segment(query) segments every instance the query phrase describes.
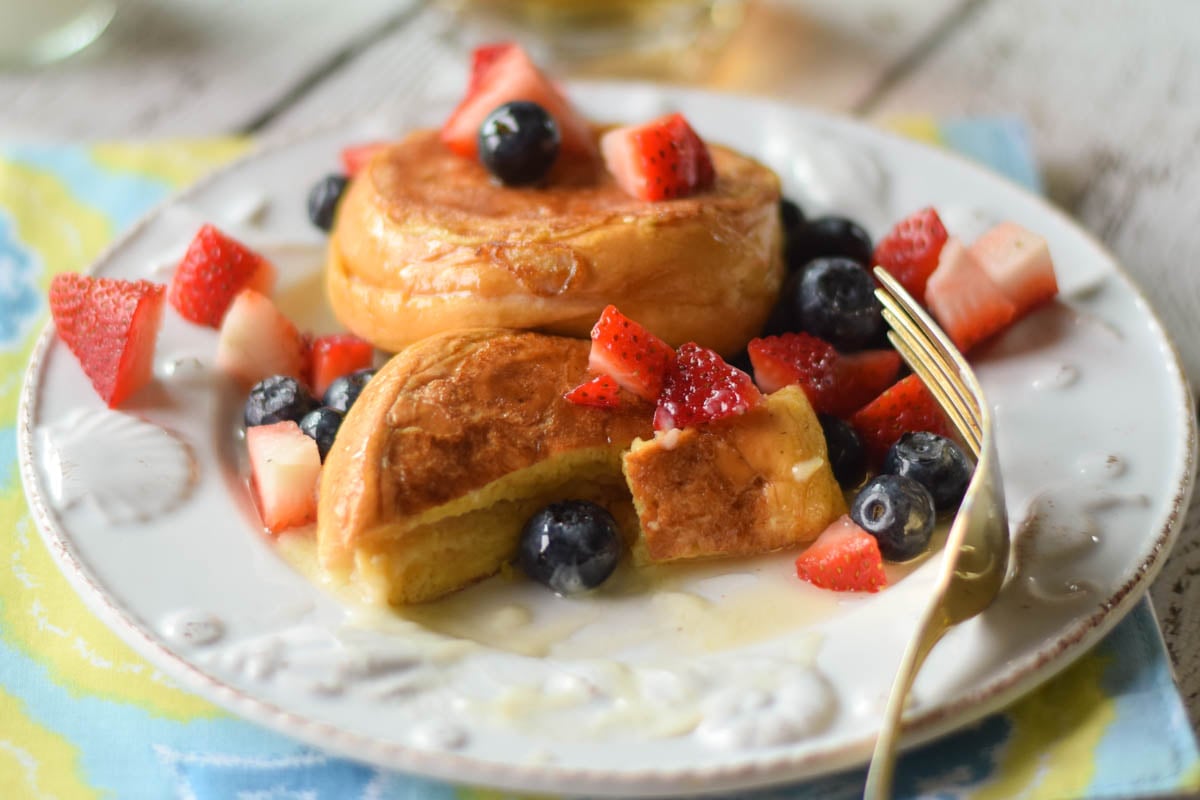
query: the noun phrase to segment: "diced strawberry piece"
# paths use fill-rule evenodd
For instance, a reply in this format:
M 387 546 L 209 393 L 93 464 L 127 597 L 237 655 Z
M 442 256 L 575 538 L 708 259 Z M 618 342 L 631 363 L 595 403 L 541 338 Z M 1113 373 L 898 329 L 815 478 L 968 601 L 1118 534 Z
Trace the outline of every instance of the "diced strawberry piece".
M 679 348 L 674 362 L 668 371 L 658 401 L 654 418 L 655 430 L 665 430 L 699 425 L 744 413 L 761 403 L 762 395 L 748 375 L 725 362 L 717 353 L 689 341 Z
M 235 296 L 243 289 L 250 288 L 264 294 L 270 294 L 275 280 L 275 269 L 265 258 L 224 234 L 212 225 L 206 223 L 197 233 L 176 270 L 168 294 L 169 302 L 184 318 L 195 323 L 217 328 Z
M 989 276 L 964 246 L 956 238 L 950 238 L 943 248 L 938 266 L 927 283 L 925 301 L 931 313 L 959 349 L 964 352 L 1008 326 L 1016 316 L 1016 307 Z
M 711 186 L 716 178 L 713 163 L 707 147 L 681 114 L 675 113 L 643 125 L 618 128 L 605 133 L 601 139 L 600 145 L 607 169 L 626 193 L 643 200 L 656 201 L 683 197 L 703 190 Z
M 472 88 L 444 124 L 441 131 L 441 139 L 454 153 L 467 158 L 475 158 L 477 154 L 477 138 L 480 125 L 489 113 L 504 103 L 519 100 L 530 101 L 540 105 L 556 120 L 561 138 L 561 152 L 591 158 L 596 152 L 595 138 L 588 122 L 532 62 L 521 47 L 514 45 L 499 54 L 479 76 L 478 85 Z
M 346 177 L 353 177 L 363 169 L 375 155 L 390 143 L 386 141 L 372 141 L 346 147 L 341 151 L 340 157 Z
M 352 334 L 343 333 L 318 337 L 311 342 L 309 381 L 315 396 L 319 398 L 333 381 L 342 376 L 360 369 L 371 367 L 374 360 L 374 346 Z
M 220 328 L 216 357 L 217 366 L 247 385 L 256 383 L 264 378 L 279 374 L 302 378 L 307 367 L 304 340 L 290 320 L 279 311 L 269 298 L 251 289 L 244 289 L 232 302 Z
M 836 394 L 835 401 L 831 403 L 828 413 L 840 416 L 848 416 L 867 404 L 895 382 L 902 365 L 901 357 L 896 351 L 888 349 L 875 349 L 841 355 L 835 366 L 835 378 Z
M 871 350 L 845 355 L 840 354 L 824 340 L 806 333 L 787 333 L 753 340 L 747 345 L 756 383 L 767 394 L 785 385 L 796 384 L 801 386 L 816 412 L 845 416 L 859 409 L 894 382 L 901 365 L 900 356 L 892 350 Z
M 609 375 L 599 375 L 564 394 L 564 399 L 575 404 L 580 405 L 601 408 L 611 408 L 619 405 L 619 387 L 616 381 Z
M 828 526 L 820 535 L 795 561 L 798 577 L 820 588 L 836 591 L 877 592 L 888 585 L 880 550 L 876 539 L 860 527 L 847 515 L 843 515 Z
M 928 278 L 938 266 L 939 256 L 948 236 L 947 231 L 934 208 L 925 208 L 900 221 L 879 243 L 874 252 L 874 263 L 883 267 L 919 302 L 923 301 Z
M 155 346 L 164 307 L 165 287 L 144 280 L 132 281 L 86 276 L 73 273 L 56 275 L 49 287 L 49 304 L 58 335 L 74 355 L 100 397 L 110 407 L 116 407 L 151 380 Z
M 887 451 L 905 432 L 927 431 L 951 438 L 953 430 L 940 406 L 917 375 L 909 375 L 896 383 L 852 416 L 851 421 L 863 440 L 870 463 L 877 465 L 881 463 Z
M 299 426 L 292 420 L 267 425 L 251 427 L 246 430 L 246 440 L 253 485 L 264 526 L 274 534 L 316 520 L 318 481 L 321 469 L 321 461 L 316 441 L 302 432 Z
M 786 333 L 778 336 L 752 339 L 747 348 L 757 385 L 764 393 L 771 393 L 787 385 L 800 384 L 815 410 L 821 412 L 827 411 L 826 400 L 835 391 L 835 367 L 840 357 L 833 346 L 821 339 L 806 333 Z
M 608 305 L 591 331 L 592 344 L 589 356 L 589 368 L 592 372 L 611 376 L 617 384 L 645 400 L 654 401 L 658 399 L 667 371 L 675 359 L 675 353 L 670 346 L 636 322 L 624 316 L 615 306 Z
M 1015 306 L 1018 316 L 1052 299 L 1059 292 L 1052 259 L 1045 239 L 1012 222 L 1004 222 L 991 229 L 970 246 L 969 250 L 988 275 Z
M 478 46 L 472 51 L 470 73 L 467 90 L 467 96 L 473 95 L 483 84 L 485 75 L 495 63 L 515 46 L 511 41 Z

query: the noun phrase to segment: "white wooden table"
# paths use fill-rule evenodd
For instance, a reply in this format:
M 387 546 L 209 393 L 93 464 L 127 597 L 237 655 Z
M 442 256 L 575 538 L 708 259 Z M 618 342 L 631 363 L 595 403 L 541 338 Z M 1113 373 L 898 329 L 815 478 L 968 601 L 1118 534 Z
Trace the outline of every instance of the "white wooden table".
M 1176 340 L 1194 387 L 1200 376 L 1200 24 L 1200 2 L 1173 0 L 1148 4 L 1133 0 L 856 0 L 761 0 L 752 5 L 746 23 L 703 81 L 704 85 L 772 96 L 874 119 L 897 113 L 1010 114 L 1027 120 L 1051 197 L 1113 249 L 1148 294 Z M 414 0 L 206 0 L 125 0 L 105 39 L 73 59 L 35 73 L 0 73 L 0 139 L 142 138 L 240 133 L 280 137 L 346 115 L 384 110 L 435 88 L 451 64 L 444 24 L 433 10 Z M 1152 593 L 1194 727 L 1200 724 L 1200 494 L 1192 503 L 1184 533 Z

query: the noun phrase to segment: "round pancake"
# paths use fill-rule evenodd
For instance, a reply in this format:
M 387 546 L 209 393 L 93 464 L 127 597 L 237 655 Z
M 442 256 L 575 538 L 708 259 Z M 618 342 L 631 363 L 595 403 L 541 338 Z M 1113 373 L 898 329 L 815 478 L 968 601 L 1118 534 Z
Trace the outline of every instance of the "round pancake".
M 351 183 L 341 202 L 330 240 L 326 286 L 334 313 L 347 328 L 385 350 L 396 351 L 420 338 L 448 330 L 493 326 L 586 337 L 603 308 L 611 303 L 674 346 L 691 340 L 731 356 L 760 330 L 777 296 L 783 277 L 781 224 L 778 216 L 779 180 L 770 169 L 727 148 L 709 144 L 718 177 L 714 188 L 687 198 L 648 204 L 624 194 L 599 162 L 560 160 L 543 188 L 514 188 L 497 185 L 478 162 L 458 157 L 443 146 L 436 131 L 424 130 L 382 150 Z
M 589 378 L 588 341 L 497 329 L 477 329 L 428 337 L 392 358 L 369 382 L 348 413 L 322 468 L 317 534 L 322 566 L 336 575 L 355 570 L 374 586 L 370 594 L 393 603 L 422 602 L 494 573 L 514 554 L 521 526 L 530 514 L 548 502 L 574 497 L 599 500 L 628 499 L 619 458 L 635 438 L 650 436 L 653 406 L 630 395 L 615 409 L 596 409 L 568 403 L 561 395 Z

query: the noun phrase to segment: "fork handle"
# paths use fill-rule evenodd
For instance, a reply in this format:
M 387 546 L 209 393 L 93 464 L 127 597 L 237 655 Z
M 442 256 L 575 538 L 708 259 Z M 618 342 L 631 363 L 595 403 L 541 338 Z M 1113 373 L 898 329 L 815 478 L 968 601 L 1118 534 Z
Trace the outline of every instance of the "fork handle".
M 864 792 L 864 800 L 890 800 L 892 792 L 898 742 L 902 728 L 901 718 L 914 680 L 929 653 L 952 625 L 939 602 L 933 602 L 928 607 L 917 634 L 911 639 L 902 659 L 894 680 L 881 729 L 877 739 L 868 770 Z

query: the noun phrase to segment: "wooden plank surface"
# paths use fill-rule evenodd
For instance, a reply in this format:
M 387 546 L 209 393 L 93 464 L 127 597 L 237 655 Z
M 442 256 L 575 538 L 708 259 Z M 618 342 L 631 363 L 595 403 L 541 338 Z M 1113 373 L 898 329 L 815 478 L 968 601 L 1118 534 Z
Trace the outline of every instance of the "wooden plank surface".
M 203 2 L 122 0 L 115 21 L 99 42 L 76 57 L 34 72 L 0 72 L 0 138 L 61 139 L 216 135 L 241 130 L 380 36 L 402 25 L 416 4 L 411 0 L 251 0 L 207 0 Z
M 1200 3 L 1179 2 L 1146 4 L 1131 0 L 1078 0 L 1050 3 L 1033 0 L 997 0 L 975 8 L 948 37 L 866 109 L 874 116 L 925 111 L 941 114 L 1011 114 L 1027 120 L 1051 197 L 1112 249 L 1147 294 L 1175 340 L 1194 388 L 1200 378 L 1200 65 Z M 1193 499 L 1180 541 L 1151 592 L 1194 728 L 1200 724 L 1200 496 Z

